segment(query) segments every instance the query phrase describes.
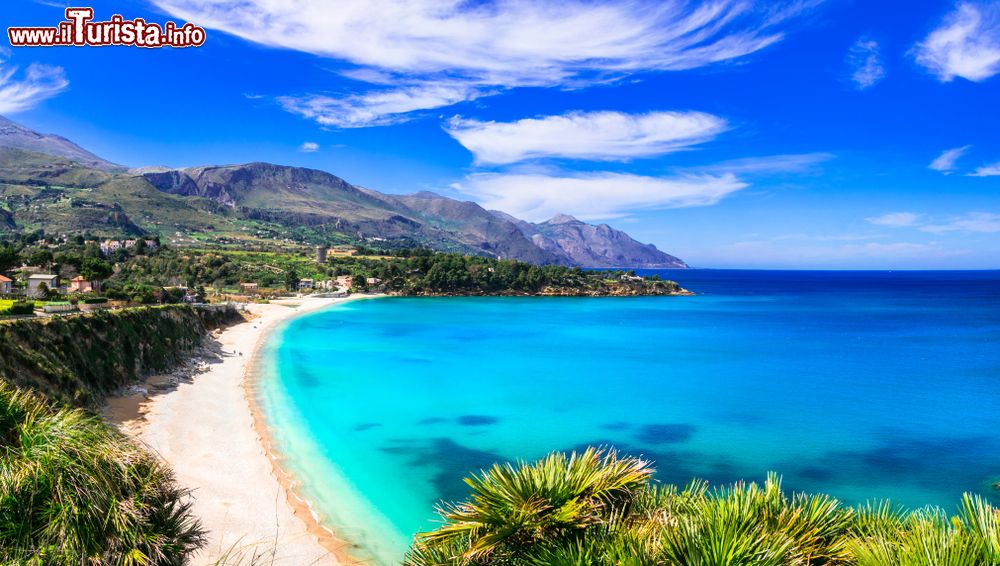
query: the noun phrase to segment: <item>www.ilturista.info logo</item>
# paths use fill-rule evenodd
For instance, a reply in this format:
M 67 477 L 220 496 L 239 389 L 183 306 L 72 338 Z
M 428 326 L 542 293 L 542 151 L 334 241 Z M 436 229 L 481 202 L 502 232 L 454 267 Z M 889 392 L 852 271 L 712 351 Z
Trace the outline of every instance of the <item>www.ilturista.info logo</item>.
M 8 36 L 12 46 L 132 46 L 149 48 L 170 47 L 180 48 L 201 46 L 205 42 L 206 34 L 204 28 L 188 23 L 179 25 L 169 21 L 162 25 L 139 18 L 132 20 L 125 20 L 120 14 L 113 15 L 109 21 L 93 22 L 94 12 L 93 8 L 71 7 L 65 10 L 66 21 L 61 22 L 55 27 L 8 27 Z

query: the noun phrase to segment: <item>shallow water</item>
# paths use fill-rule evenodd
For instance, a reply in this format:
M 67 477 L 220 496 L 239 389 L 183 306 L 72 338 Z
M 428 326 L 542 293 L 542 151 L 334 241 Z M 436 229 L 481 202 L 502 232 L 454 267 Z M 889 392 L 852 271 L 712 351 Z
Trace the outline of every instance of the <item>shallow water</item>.
M 325 522 L 360 546 L 357 553 L 387 564 L 398 563 L 414 532 L 434 527 L 434 502 L 463 497 L 462 476 L 497 461 L 538 458 L 551 450 L 608 444 L 655 460 L 660 481 L 685 483 L 695 476 L 715 482 L 763 478 L 769 469 L 781 473 L 788 488 L 829 492 L 851 503 L 886 497 L 909 506 L 936 504 L 953 509 L 964 490 L 996 496 L 991 486 L 1000 473 L 1000 272 L 794 272 L 692 270 L 661 272 L 700 294 L 694 297 L 606 298 L 393 298 L 353 302 L 295 319 L 269 341 L 261 392 L 264 414 L 286 463 Z

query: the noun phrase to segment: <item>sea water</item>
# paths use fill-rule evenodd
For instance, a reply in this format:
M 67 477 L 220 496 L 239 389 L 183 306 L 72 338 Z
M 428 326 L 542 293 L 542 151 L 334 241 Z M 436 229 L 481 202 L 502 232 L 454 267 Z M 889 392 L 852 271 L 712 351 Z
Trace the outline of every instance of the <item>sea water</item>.
M 768 470 L 782 474 L 787 489 L 828 492 L 851 504 L 882 497 L 912 507 L 933 504 L 953 510 L 965 490 L 996 498 L 992 484 L 1000 477 L 1000 272 L 811 272 L 681 270 L 656 272 L 699 294 L 691 297 L 590 298 L 386 298 L 351 302 L 292 320 L 267 342 L 260 394 L 264 415 L 284 464 L 322 521 L 356 546 L 353 553 L 383 564 L 398 564 L 414 533 L 435 527 L 435 503 L 464 498 L 463 476 L 497 462 L 536 459 L 551 451 L 608 446 L 655 461 L 658 481 L 684 484 L 695 477 L 719 484 L 741 479 L 763 480 Z

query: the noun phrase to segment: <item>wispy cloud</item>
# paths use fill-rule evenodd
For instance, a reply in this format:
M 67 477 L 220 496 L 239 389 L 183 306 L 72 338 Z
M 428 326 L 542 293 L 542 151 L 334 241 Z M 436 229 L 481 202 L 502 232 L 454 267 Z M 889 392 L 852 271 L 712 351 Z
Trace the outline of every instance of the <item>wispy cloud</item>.
M 863 90 L 871 87 L 884 78 L 886 73 L 880 53 L 879 44 L 875 41 L 862 37 L 857 40 L 849 50 L 848 61 L 852 69 L 851 79 L 857 85 L 858 89 Z
M 575 0 L 465 2 L 461 0 L 342 0 L 332 7 L 327 0 L 280 2 L 273 0 L 152 0 L 155 4 L 174 16 L 269 46 L 293 49 L 342 61 L 353 66 L 344 73 L 357 80 L 379 86 L 379 92 L 343 97 L 312 93 L 286 100 L 286 108 L 297 109 L 304 105 L 287 104 L 291 100 L 322 101 L 335 111 L 312 110 L 313 118 L 327 117 L 327 125 L 387 124 L 384 111 L 402 114 L 409 105 L 418 110 L 447 106 L 464 99 L 517 87 L 576 87 L 603 83 L 639 72 L 685 70 L 742 58 L 781 40 L 788 20 L 820 4 L 818 0 L 772 2 L 764 5 L 744 0 L 718 0 L 694 3 L 683 0 L 636 0 L 614 4 Z M 400 95 L 386 89 L 389 84 L 404 85 L 402 92 L 406 99 L 419 98 L 422 102 L 380 108 L 381 97 Z M 454 88 L 450 96 L 416 97 L 413 90 L 426 91 L 443 80 Z
M 880 216 L 872 217 L 865 219 L 870 223 L 883 226 L 898 228 L 914 228 L 927 233 L 962 232 L 979 233 L 993 233 L 1000 232 L 1000 214 L 988 212 L 969 212 L 961 215 L 943 216 L 934 216 L 910 212 L 892 212 Z
M 983 165 L 967 175 L 977 177 L 983 177 L 1000 176 L 1000 162 Z
M 910 212 L 892 212 L 877 216 L 865 218 L 869 223 L 882 226 L 895 227 L 908 227 L 917 225 L 922 218 L 921 214 Z
M 943 82 L 948 82 L 957 77 L 979 82 L 989 78 L 1000 72 L 1000 3 L 992 2 L 961 2 L 927 38 L 915 47 L 916 61 L 936 75 Z
M 54 96 L 65 89 L 69 83 L 62 68 L 34 63 L 29 65 L 19 76 L 18 67 L 9 65 L 6 59 L 4 51 L 0 51 L 0 113 L 5 114 L 27 110 L 36 106 L 43 101 Z
M 952 217 L 944 221 L 925 225 L 920 228 L 924 232 L 934 233 L 955 232 L 990 233 L 996 233 L 1000 232 L 1000 214 L 996 214 L 987 212 L 971 212 L 962 216 Z
M 477 164 L 508 164 L 536 158 L 563 158 L 597 160 L 627 160 L 633 158 L 654 156 L 683 150 L 710 140 L 727 129 L 727 122 L 720 117 L 700 112 L 653 112 L 641 114 L 605 111 L 601 112 L 573 112 L 562 115 L 523 119 L 512 122 L 487 122 L 456 117 L 449 121 L 445 129 L 453 137 L 473 153 Z
M 558 173 L 550 174 L 528 173 L 485 173 L 473 174 L 452 185 L 453 189 L 471 197 L 486 208 L 502 210 L 515 216 L 534 221 L 541 221 L 560 213 L 570 212 L 583 220 L 618 218 L 637 210 L 678 208 L 713 205 L 728 195 L 745 188 L 749 185 L 732 175 L 690 175 L 671 177 L 655 177 L 605 172 L 595 173 Z
M 772 237 L 770 241 L 803 241 L 826 242 L 841 242 L 864 241 L 877 239 L 883 236 L 876 234 L 813 234 L 795 233 L 793 234 L 785 234 Z
M 817 165 L 835 158 L 834 154 L 823 152 L 800 154 L 786 154 L 735 159 L 692 169 L 701 173 L 746 175 L 796 173 L 808 173 L 817 170 Z
M 376 89 L 360 94 L 337 97 L 325 95 L 309 95 L 301 97 L 284 96 L 278 98 L 278 102 L 285 110 L 313 120 L 322 125 L 343 128 L 351 128 L 389 125 L 404 122 L 414 118 L 417 112 L 442 107 L 477 98 L 489 91 L 469 87 L 462 84 L 420 84 L 400 88 Z
M 957 160 L 962 157 L 967 150 L 971 148 L 971 144 L 961 147 L 949 149 L 944 151 L 929 164 L 929 168 L 943 173 L 947 175 L 954 171 Z
M 915 265 L 940 266 L 940 261 L 968 256 L 972 253 L 967 249 L 950 247 L 940 242 L 899 241 L 895 242 L 855 242 L 839 243 L 835 241 L 799 243 L 764 240 L 750 240 L 736 242 L 726 247 L 721 247 L 713 251 L 723 256 L 746 258 L 739 261 L 745 264 L 771 267 L 782 265 L 801 268 L 804 264 L 825 269 L 838 268 L 869 268 L 882 269 Z
M 318 143 L 314 142 L 307 141 L 302 143 L 299 148 L 300 152 L 310 153 L 318 151 L 320 147 Z
M 967 252 L 956 250 L 947 250 L 938 243 L 891 242 L 887 243 L 875 242 L 870 242 L 862 244 L 847 244 L 839 247 L 839 251 L 848 257 L 856 256 L 885 257 L 900 259 L 932 253 L 938 255 L 960 255 Z

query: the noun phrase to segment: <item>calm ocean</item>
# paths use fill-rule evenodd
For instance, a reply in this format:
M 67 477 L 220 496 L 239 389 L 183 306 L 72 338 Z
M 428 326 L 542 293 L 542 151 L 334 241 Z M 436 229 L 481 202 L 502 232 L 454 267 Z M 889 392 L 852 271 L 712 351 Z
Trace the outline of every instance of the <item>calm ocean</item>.
M 997 497 L 991 485 L 1000 478 L 1000 272 L 826 272 L 689 270 L 658 272 L 699 294 L 693 297 L 607 298 L 392 298 L 353 302 L 293 320 L 269 341 L 261 392 L 264 412 L 285 462 L 324 521 L 381 563 L 397 564 L 414 532 L 434 526 L 434 503 L 464 496 L 463 475 L 497 461 L 537 458 L 550 451 L 604 444 L 654 459 L 662 482 L 761 480 L 769 470 L 782 473 L 787 488 L 828 492 L 850 503 L 884 497 L 909 506 L 936 504 L 953 510 L 963 490 Z

